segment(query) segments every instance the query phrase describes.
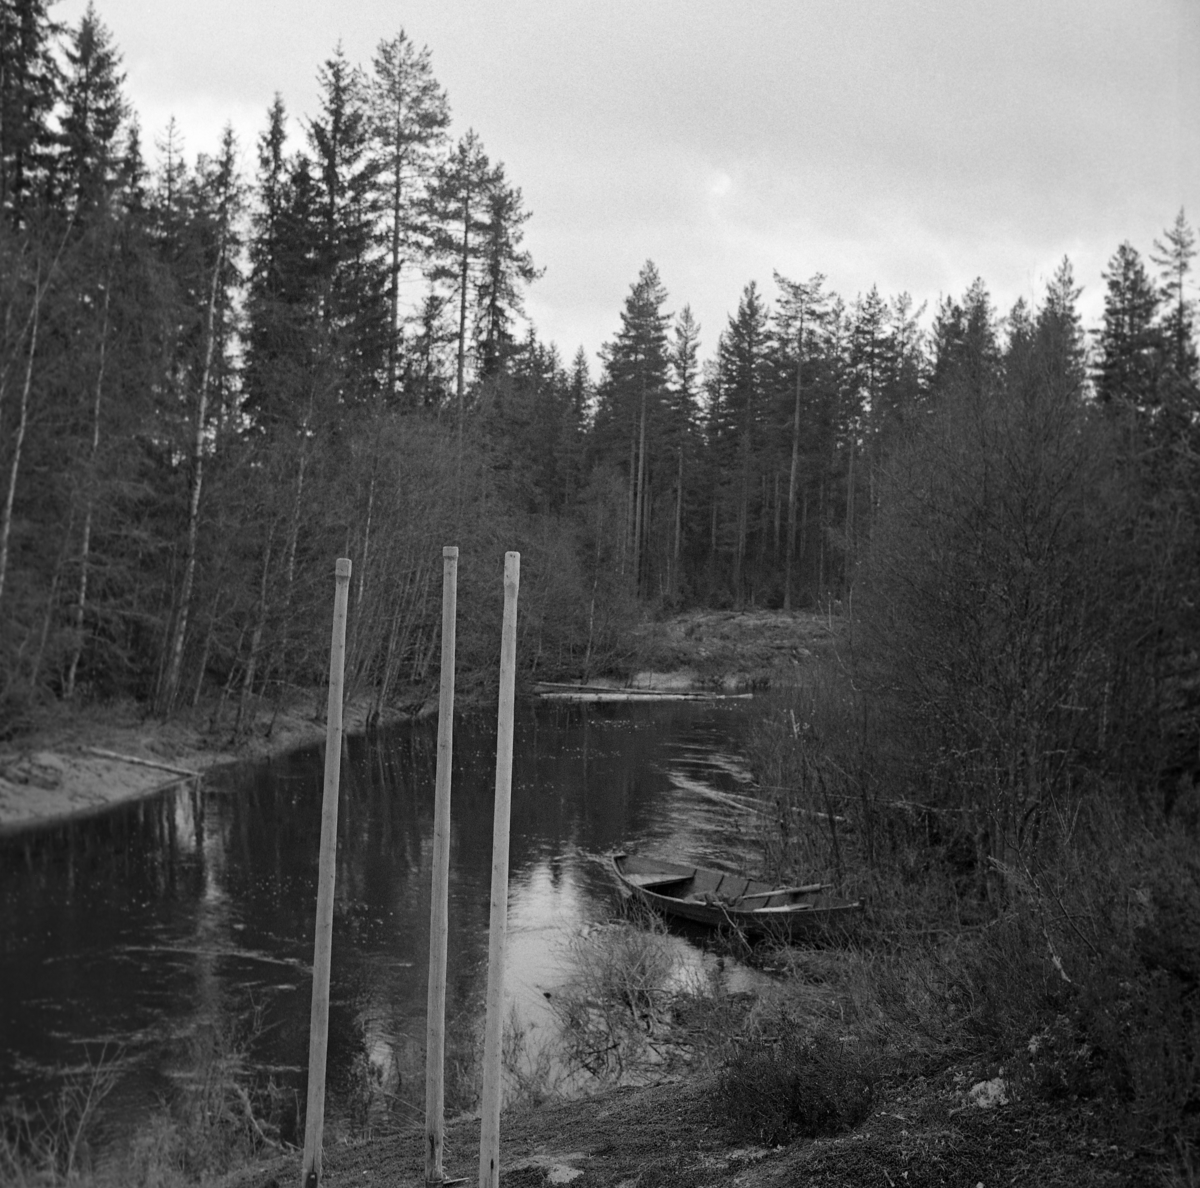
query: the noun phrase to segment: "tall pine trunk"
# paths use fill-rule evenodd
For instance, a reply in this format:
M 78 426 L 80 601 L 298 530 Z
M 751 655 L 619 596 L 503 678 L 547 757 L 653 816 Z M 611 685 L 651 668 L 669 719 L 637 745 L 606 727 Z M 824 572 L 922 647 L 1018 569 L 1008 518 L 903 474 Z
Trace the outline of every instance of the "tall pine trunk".
M 184 569 L 178 612 L 169 654 L 169 661 L 160 697 L 160 713 L 170 714 L 177 694 L 188 627 L 197 556 L 208 397 L 216 335 L 215 326 L 216 306 L 224 260 L 228 216 L 223 214 L 218 241 L 217 258 L 214 267 L 206 316 L 205 353 L 197 404 Z
M 396 173 L 395 183 L 392 188 L 391 223 L 389 230 L 389 259 L 390 263 L 389 296 L 388 393 L 389 401 L 395 397 L 398 368 L 399 328 L 399 278 L 400 270 L 402 190 L 400 162 L 395 162 Z M 397 113 L 395 136 L 399 142 L 399 117 Z
M 798 351 L 792 438 L 791 464 L 789 477 L 787 534 L 785 554 L 784 610 L 790 612 L 792 607 L 793 564 L 795 556 L 796 534 L 796 508 L 799 471 L 800 433 L 802 390 L 802 367 L 803 321 L 801 317 Z
M 30 690 L 37 690 L 51 627 L 57 606 L 59 589 L 62 584 L 66 559 L 73 530 L 75 509 L 72 507 L 57 555 L 49 594 L 46 601 L 38 645 L 32 666 L 29 684 Z
M 106 283 L 99 349 L 99 356 L 92 412 L 92 436 L 88 467 L 88 484 L 80 552 L 80 573 L 73 618 L 75 641 L 65 683 L 64 699 L 73 697 L 78 667 L 83 651 L 83 629 L 86 610 L 90 563 L 90 544 L 95 502 L 96 467 L 100 442 L 103 380 L 105 367 L 111 284 Z
M 637 491 L 637 434 L 631 429 L 629 459 L 629 481 L 625 523 L 621 541 L 621 570 L 622 576 L 627 571 L 628 551 L 635 534 Z
M 468 196 L 463 199 L 463 233 L 460 262 L 460 302 L 456 368 L 457 444 L 456 482 L 460 510 L 462 505 L 462 474 L 465 404 L 465 354 L 468 295 L 470 204 Z
M 683 448 L 681 444 L 677 449 L 678 462 L 677 467 L 676 494 L 674 524 L 674 536 L 672 552 L 672 571 L 671 590 L 673 594 L 678 592 L 679 581 L 678 577 L 681 565 L 682 500 L 683 482 Z
M 855 463 L 856 452 L 853 436 L 850 437 L 849 448 L 846 507 L 844 532 L 845 540 L 845 550 L 843 570 L 843 596 L 849 593 L 853 563 L 854 547 Z
M 268 604 L 268 581 L 274 533 L 273 524 L 264 546 L 254 627 L 252 632 L 248 656 L 233 731 L 235 737 L 240 735 L 249 699 L 252 694 L 266 621 Z
M 646 390 L 643 378 L 640 410 L 638 447 L 636 507 L 634 533 L 633 577 L 635 591 L 640 594 L 641 590 L 642 547 L 644 533 L 645 499 L 646 440 Z
M 0 603 L 2 603 L 6 579 L 14 504 L 24 441 L 27 429 L 32 375 L 37 342 L 42 291 L 39 282 L 40 277 L 35 276 L 34 303 L 31 315 L 30 339 L 18 415 L 18 423 L 2 519 L 0 519 Z
M 748 403 L 747 422 L 743 430 L 739 453 L 741 454 L 741 473 L 739 479 L 739 486 L 737 520 L 737 535 L 734 576 L 734 591 L 735 605 L 741 608 L 743 601 L 744 569 L 748 539 L 751 458 L 750 439 L 750 420 L 751 414 Z

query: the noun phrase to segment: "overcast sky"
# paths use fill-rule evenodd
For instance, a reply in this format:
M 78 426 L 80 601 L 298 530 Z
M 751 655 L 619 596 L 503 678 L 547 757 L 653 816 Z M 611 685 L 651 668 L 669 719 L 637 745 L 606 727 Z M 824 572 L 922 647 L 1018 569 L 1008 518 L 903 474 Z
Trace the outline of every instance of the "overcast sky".
M 147 153 L 173 113 L 190 155 L 214 151 L 226 121 L 237 129 L 248 175 L 271 96 L 280 91 L 295 121 L 317 109 L 315 73 L 340 40 L 349 60 L 368 65 L 377 43 L 401 29 L 431 52 L 434 73 L 448 93 L 456 136 L 472 126 L 533 211 L 525 241 L 545 274 L 528 293 L 527 310 L 543 340 L 557 342 L 567 361 L 582 344 L 591 358 L 616 330 L 622 303 L 644 260 L 656 261 L 675 312 L 689 302 L 700 322 L 706 357 L 751 278 L 773 298 L 773 271 L 798 280 L 820 270 L 848 301 L 875 283 L 885 298 L 905 290 L 933 309 L 940 295 L 959 295 L 981 275 L 1002 312 L 1020 295 L 1033 302 L 1064 253 L 1075 267 L 1089 324 L 1100 318 L 1105 261 L 1126 238 L 1145 256 L 1182 206 L 1194 228 L 1200 223 L 1200 0 L 630 0 L 415 0 L 402 4 L 366 0 L 95 0 L 123 55 L 128 96 L 141 119 Z M 52 15 L 74 25 L 87 0 L 58 0 Z

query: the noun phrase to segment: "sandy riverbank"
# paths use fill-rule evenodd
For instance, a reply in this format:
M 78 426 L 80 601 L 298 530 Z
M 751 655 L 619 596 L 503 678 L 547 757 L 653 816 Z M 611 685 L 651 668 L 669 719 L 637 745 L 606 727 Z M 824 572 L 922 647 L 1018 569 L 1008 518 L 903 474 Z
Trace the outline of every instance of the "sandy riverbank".
M 0 746 L 0 833 L 10 833 L 53 821 L 94 813 L 116 803 L 141 798 L 218 765 L 258 760 L 323 741 L 327 732 L 323 713 L 316 713 L 312 697 L 276 712 L 270 706 L 258 712 L 251 726 L 235 740 L 228 728 L 209 730 L 210 709 L 185 712 L 167 721 L 146 716 L 134 702 L 86 708 L 76 712 L 61 706 L 27 735 Z M 348 735 L 365 731 L 371 701 L 365 698 L 347 703 L 343 712 L 343 729 Z M 406 716 L 396 710 L 389 720 Z

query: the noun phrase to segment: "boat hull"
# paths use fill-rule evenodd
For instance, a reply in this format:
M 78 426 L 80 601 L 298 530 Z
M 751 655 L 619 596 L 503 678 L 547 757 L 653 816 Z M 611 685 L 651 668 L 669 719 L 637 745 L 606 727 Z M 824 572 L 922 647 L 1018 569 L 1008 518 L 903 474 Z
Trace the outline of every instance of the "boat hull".
M 611 856 L 613 871 L 623 887 L 635 898 L 662 915 L 710 927 L 730 927 L 754 936 L 767 936 L 784 940 L 813 939 L 849 930 L 861 914 L 863 904 L 831 896 L 826 887 L 776 889 L 769 883 L 734 874 L 661 859 L 637 857 L 619 853 Z

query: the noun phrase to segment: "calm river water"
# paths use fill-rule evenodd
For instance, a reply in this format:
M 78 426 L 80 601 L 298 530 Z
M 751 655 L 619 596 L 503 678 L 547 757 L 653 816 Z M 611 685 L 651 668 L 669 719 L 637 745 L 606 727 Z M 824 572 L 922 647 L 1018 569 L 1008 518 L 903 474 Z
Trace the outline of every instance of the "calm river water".
M 167 793 L 84 820 L 0 841 L 0 1100 L 31 1102 L 104 1051 L 124 1069 L 113 1103 L 131 1117 L 149 1106 L 178 1073 L 182 1039 L 215 1022 L 233 1026 L 258 1007 L 262 1028 L 253 1042 L 253 1058 L 301 1094 L 306 1064 L 323 750 L 314 746 L 262 765 L 215 773 L 199 789 Z M 625 705 L 526 704 L 518 713 L 514 758 L 507 990 L 513 1017 L 529 1030 L 552 1025 L 546 996 L 563 980 L 569 939 L 612 913 L 613 885 L 595 856 L 617 846 L 686 854 L 728 868 L 748 860 L 749 837 L 720 795 L 745 790 L 744 740 L 763 707 L 748 700 Z M 348 741 L 342 767 L 330 1020 L 329 1109 L 333 1117 L 353 1115 L 367 1083 L 396 1095 L 423 1072 L 436 726 L 427 721 Z M 494 715 L 456 721 L 452 811 L 448 1004 L 451 1033 L 476 1028 L 485 986 L 495 745 Z

